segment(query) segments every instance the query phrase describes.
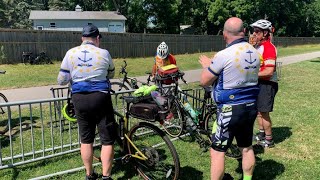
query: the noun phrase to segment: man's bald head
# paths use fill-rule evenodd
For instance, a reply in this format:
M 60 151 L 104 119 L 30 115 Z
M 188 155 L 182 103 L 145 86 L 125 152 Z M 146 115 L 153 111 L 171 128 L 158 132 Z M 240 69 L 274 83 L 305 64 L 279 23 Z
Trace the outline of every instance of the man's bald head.
M 233 36 L 244 36 L 244 31 L 243 22 L 240 18 L 234 17 L 229 18 L 225 23 L 224 26 L 224 31 Z

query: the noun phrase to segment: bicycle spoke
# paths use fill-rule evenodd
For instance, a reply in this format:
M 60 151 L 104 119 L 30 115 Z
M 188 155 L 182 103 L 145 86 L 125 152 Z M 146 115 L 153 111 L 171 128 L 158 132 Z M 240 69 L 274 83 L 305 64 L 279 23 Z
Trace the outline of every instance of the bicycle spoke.
M 173 148 L 172 144 L 168 138 L 164 136 L 163 132 L 159 129 L 158 130 L 162 132 L 163 135 L 160 134 L 152 128 L 147 126 L 143 127 L 139 127 L 130 132 L 130 138 L 134 144 L 148 159 L 144 161 L 142 160 L 135 160 L 137 169 L 140 174 L 145 178 L 150 179 L 177 179 L 178 166 L 177 160 L 177 154 L 172 154 L 173 152 L 172 148 Z M 130 145 L 129 151 L 134 154 L 136 150 Z M 169 142 L 172 145 L 168 145 Z

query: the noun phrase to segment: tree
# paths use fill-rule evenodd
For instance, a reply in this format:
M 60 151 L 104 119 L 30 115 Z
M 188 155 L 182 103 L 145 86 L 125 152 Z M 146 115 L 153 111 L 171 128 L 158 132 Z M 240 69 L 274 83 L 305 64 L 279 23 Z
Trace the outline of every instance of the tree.
M 209 0 L 181 0 L 179 5 L 178 12 L 178 17 L 180 17 L 180 24 L 192 25 L 192 26 L 195 30 L 196 35 L 197 34 L 204 34 L 209 29 L 209 25 L 210 23 L 208 20 L 208 11 L 207 7 L 209 2 Z
M 147 27 L 147 18 L 148 20 L 147 14 L 144 8 L 143 3 L 141 0 L 132 0 L 127 8 L 127 12 L 124 14 L 126 14 L 128 30 L 130 32 L 139 33 L 143 33 Z
M 178 4 L 176 0 L 145 0 L 144 3 L 143 7 L 144 7 L 147 13 L 148 19 L 151 23 L 155 25 L 155 27 L 153 30 L 154 32 L 165 33 L 173 34 L 175 33 L 179 33 L 180 29 L 180 17 L 178 17 Z

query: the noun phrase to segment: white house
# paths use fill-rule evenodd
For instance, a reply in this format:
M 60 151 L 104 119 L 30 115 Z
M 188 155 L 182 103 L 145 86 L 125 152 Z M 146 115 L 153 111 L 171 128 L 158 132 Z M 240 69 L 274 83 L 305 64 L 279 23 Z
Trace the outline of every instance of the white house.
M 36 30 L 48 30 L 71 31 L 81 31 L 84 26 L 89 24 L 93 24 L 98 27 L 100 32 L 111 32 L 122 33 L 126 32 L 125 25 L 126 17 L 120 14 L 116 11 L 82 11 L 82 9 L 78 4 L 74 11 L 39 11 L 35 10 L 30 13 L 29 19 L 33 21 L 33 28 Z

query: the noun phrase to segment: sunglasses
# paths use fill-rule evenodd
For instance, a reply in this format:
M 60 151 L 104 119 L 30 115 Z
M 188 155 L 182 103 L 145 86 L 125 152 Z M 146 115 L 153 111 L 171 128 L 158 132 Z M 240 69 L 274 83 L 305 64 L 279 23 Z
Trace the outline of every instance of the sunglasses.
M 254 28 L 253 31 L 254 33 L 258 33 L 262 32 L 262 30 L 258 28 Z

